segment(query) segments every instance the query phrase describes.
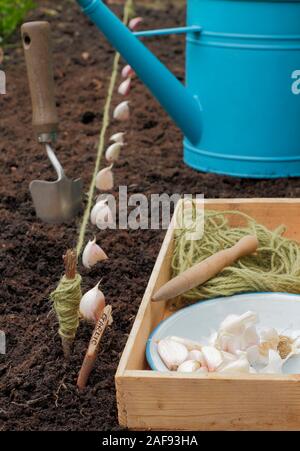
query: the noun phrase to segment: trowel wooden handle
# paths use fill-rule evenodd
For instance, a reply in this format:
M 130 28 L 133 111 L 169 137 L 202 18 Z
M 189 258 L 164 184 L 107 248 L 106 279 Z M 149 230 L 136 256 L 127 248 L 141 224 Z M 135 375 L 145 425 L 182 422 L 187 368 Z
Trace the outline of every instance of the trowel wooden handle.
M 219 273 L 225 268 L 231 265 L 240 258 L 255 252 L 258 246 L 258 242 L 257 237 L 250 235 L 244 237 L 236 244 L 232 247 L 228 249 L 220 251 L 188 269 L 171 280 L 161 287 L 154 295 L 152 299 L 154 301 L 165 301 L 180 295 L 204 283 Z
M 32 121 L 34 130 L 40 142 L 49 142 L 53 140 L 57 132 L 58 124 L 58 120 L 55 101 L 54 90 L 53 64 L 50 31 L 50 26 L 48 22 L 41 21 L 39 22 L 29 22 L 22 25 L 21 31 L 26 63 L 32 103 L 32 110 L 33 114 Z

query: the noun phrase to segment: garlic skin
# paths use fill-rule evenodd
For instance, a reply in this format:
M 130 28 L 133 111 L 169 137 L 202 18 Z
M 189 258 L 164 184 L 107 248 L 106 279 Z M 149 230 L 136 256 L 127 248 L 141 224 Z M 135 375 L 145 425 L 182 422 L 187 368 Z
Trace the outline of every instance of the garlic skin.
M 94 323 L 98 321 L 102 313 L 105 306 L 105 299 L 104 295 L 101 290 L 97 287 L 99 287 L 100 281 L 96 286 L 84 294 L 80 302 L 79 310 L 82 317 L 87 321 Z
M 129 101 L 126 101 L 122 102 L 118 105 L 117 106 L 114 111 L 113 116 L 114 119 L 122 122 L 125 121 L 129 120 L 130 116 Z
M 122 73 L 121 74 L 123 78 L 133 77 L 135 76 L 135 72 L 134 71 L 130 65 L 126 65 L 122 70 Z
M 114 178 L 112 170 L 113 165 L 112 165 L 99 171 L 96 177 L 96 186 L 98 190 L 103 191 L 108 191 L 114 188 Z
M 186 360 L 188 356 L 188 352 L 187 348 L 183 345 L 174 341 L 169 338 L 165 338 L 160 340 L 158 344 L 158 352 L 160 356 L 164 363 L 170 371 L 174 371 Z
M 118 89 L 118 93 L 123 96 L 127 96 L 130 92 L 131 86 L 131 78 L 128 78 L 120 84 Z
M 177 368 L 177 372 L 179 372 L 188 373 L 197 371 L 200 367 L 201 366 L 199 362 L 195 360 L 186 360 Z
M 88 269 L 89 269 L 93 266 L 98 262 L 108 259 L 108 257 L 101 247 L 100 246 L 96 244 L 96 237 L 94 237 L 94 239 L 89 241 L 85 247 L 85 248 L 82 255 L 82 262 L 84 266 Z
M 119 132 L 115 134 L 110 137 L 109 141 L 110 141 L 124 145 L 125 143 L 124 139 L 125 133 L 126 132 Z
M 134 18 L 129 21 L 129 25 L 128 25 L 130 29 L 134 31 L 135 30 L 137 29 L 139 25 L 143 22 L 143 18 L 141 17 L 136 17 Z
M 119 158 L 121 149 L 123 145 L 124 144 L 119 143 L 115 143 L 113 144 L 107 148 L 105 155 L 106 160 L 110 163 L 112 163 L 116 162 Z

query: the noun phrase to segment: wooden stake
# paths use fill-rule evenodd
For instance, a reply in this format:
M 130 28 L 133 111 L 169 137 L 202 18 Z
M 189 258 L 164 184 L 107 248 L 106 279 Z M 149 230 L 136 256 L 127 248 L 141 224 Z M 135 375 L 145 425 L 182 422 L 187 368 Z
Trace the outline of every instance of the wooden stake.
M 77 255 L 76 250 L 72 249 L 69 249 L 63 257 L 63 259 L 65 267 L 65 275 L 67 279 L 72 280 L 75 278 L 77 270 Z M 74 340 L 63 337 L 61 337 L 62 342 L 62 346 L 64 354 L 66 360 L 69 361 L 71 356 L 72 347 Z
M 78 388 L 81 389 L 85 388 L 87 382 L 90 374 L 94 366 L 97 356 L 99 349 L 100 342 L 103 334 L 106 328 L 110 323 L 111 319 L 112 307 L 109 305 L 104 308 L 102 315 L 96 324 L 86 354 L 84 358 L 83 363 L 78 376 L 77 383 Z

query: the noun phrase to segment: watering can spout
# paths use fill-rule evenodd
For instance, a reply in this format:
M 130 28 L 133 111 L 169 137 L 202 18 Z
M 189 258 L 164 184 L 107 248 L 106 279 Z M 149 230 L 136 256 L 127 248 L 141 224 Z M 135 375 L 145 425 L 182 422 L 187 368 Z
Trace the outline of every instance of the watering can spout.
M 173 119 L 191 143 L 195 145 L 199 143 L 201 139 L 202 129 L 202 116 L 200 104 L 197 98 L 185 87 L 180 82 L 144 45 L 111 11 L 101 0 L 76 0 L 86 14 L 104 34 L 108 40 L 117 50 L 134 70 Z

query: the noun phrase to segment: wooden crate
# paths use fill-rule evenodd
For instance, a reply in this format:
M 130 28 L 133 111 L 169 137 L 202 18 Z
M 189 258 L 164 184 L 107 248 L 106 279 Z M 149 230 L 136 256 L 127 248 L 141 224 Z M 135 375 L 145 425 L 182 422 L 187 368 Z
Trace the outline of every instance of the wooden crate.
M 121 426 L 136 430 L 209 430 L 300 430 L 300 375 L 266 375 L 226 376 L 218 374 L 201 375 L 169 373 L 160 373 L 149 370 L 145 357 L 146 342 L 151 332 L 166 315 L 165 303 L 151 303 L 152 293 L 169 280 L 173 240 L 173 230 L 171 226 L 166 235 L 124 351 L 116 375 L 116 383 L 119 421 Z M 283 223 L 288 227 L 286 236 L 300 241 L 300 199 L 217 199 L 205 201 L 205 208 L 220 210 L 236 209 L 252 216 L 259 222 L 272 229 Z

